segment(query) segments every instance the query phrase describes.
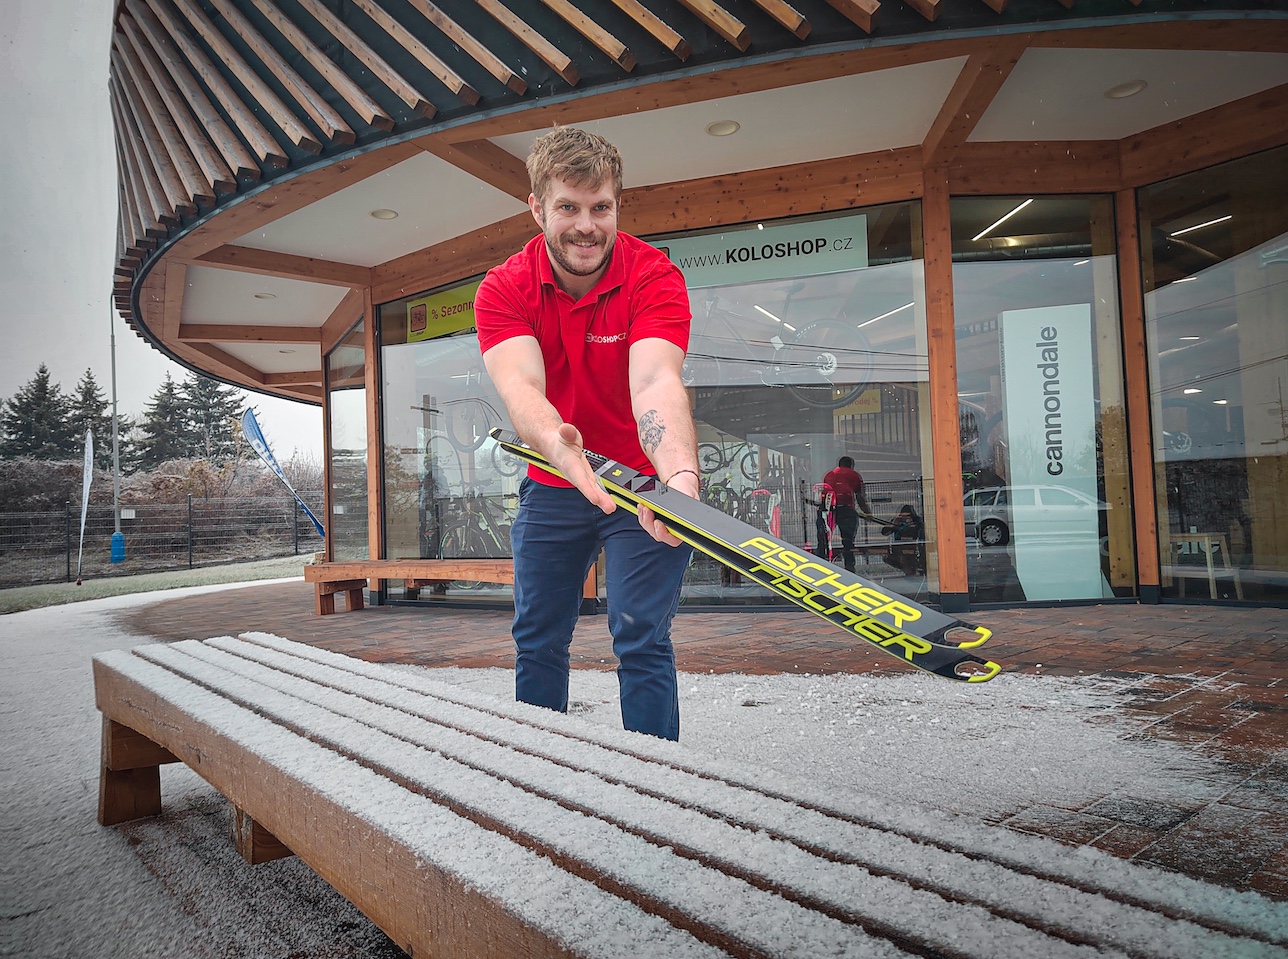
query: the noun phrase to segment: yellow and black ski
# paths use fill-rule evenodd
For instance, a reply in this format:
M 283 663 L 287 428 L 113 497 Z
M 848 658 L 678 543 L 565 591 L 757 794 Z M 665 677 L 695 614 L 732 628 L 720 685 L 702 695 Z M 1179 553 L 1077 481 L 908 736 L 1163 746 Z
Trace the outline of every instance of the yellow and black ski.
M 856 574 L 836 566 L 684 494 L 671 491 L 665 484 L 601 455 L 586 450 L 586 458 L 607 492 L 621 505 L 637 513 L 641 505 L 649 507 L 682 541 L 845 631 L 921 669 L 949 679 L 976 683 L 990 680 L 1002 670 L 998 664 L 966 652 L 987 642 L 991 631 L 958 620 L 885 589 Z M 540 453 L 523 443 L 516 434 L 493 428 L 490 435 L 507 451 L 558 476 L 557 472 Z M 964 630 L 970 637 L 954 644 L 949 635 Z

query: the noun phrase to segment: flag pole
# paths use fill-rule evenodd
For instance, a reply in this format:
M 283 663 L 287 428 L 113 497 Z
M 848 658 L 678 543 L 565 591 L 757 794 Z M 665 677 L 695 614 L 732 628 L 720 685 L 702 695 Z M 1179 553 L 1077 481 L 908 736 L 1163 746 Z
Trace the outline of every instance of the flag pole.
M 125 558 L 125 547 L 123 534 L 121 529 L 119 442 L 118 406 L 115 339 L 115 312 L 109 301 L 109 321 L 111 354 L 112 424 L 113 503 L 114 523 L 114 532 L 112 537 L 110 558 L 112 563 L 122 562 Z

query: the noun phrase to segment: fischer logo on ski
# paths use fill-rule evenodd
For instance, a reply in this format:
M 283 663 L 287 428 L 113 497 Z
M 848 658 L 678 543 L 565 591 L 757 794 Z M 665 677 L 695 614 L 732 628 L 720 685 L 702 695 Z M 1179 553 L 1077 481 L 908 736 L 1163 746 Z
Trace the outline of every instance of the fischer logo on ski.
M 683 541 L 815 615 L 911 665 L 951 680 L 979 683 L 990 680 L 1002 670 L 998 664 L 964 652 L 983 644 L 992 635 L 988 629 L 967 624 L 881 587 L 863 577 L 833 565 L 686 495 L 673 492 L 655 477 L 641 474 L 599 454 L 584 450 L 586 459 L 612 498 L 634 512 L 646 505 Z M 495 428 L 490 434 L 505 450 L 534 465 L 558 475 L 545 458 L 512 434 Z M 959 629 L 969 631 L 971 638 L 958 644 L 948 640 L 948 633 Z

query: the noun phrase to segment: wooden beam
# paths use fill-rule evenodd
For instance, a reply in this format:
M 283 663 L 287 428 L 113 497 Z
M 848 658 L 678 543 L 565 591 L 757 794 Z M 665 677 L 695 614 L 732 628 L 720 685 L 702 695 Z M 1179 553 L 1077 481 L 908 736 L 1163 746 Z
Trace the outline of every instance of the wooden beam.
M 1288 52 L 1288 31 L 1277 27 L 1282 21 L 1268 21 L 1261 19 L 1241 19 L 1237 20 L 1172 20 L 1118 23 L 1111 26 L 1092 26 L 1081 29 L 1043 31 L 1035 35 L 1032 45 L 1036 47 L 1064 47 L 1076 49 L 1111 49 L 1202 50 L 1253 52 Z
M 784 0 L 752 0 L 756 5 L 787 30 L 799 39 L 804 40 L 810 32 L 811 26 L 806 17 Z
M 830 5 L 868 33 L 872 31 L 872 19 L 880 5 L 876 0 L 826 0 Z
M 495 78 L 513 92 L 520 95 L 524 94 L 528 87 L 526 81 L 476 38 L 427 0 L 408 0 L 411 6 L 447 36 Z
M 1137 580 L 1142 588 L 1151 587 L 1157 590 L 1160 584 L 1159 537 L 1155 510 L 1154 455 L 1150 425 L 1151 415 L 1148 351 L 1141 276 L 1141 255 L 1135 189 L 1123 189 L 1114 197 L 1117 240 L 1119 296 L 1122 326 L 1123 358 L 1126 387 L 1126 401 L 1134 508 Z
M 410 142 L 449 163 L 474 177 L 525 203 L 531 191 L 530 179 L 524 162 L 507 151 L 488 140 L 451 143 L 439 136 L 432 134 Z
M 531 215 L 525 212 L 387 262 L 373 269 L 372 299 L 382 303 L 420 292 L 444 282 L 479 273 L 501 262 L 520 248 L 537 231 Z
M 233 124 L 261 161 L 277 167 L 285 166 L 288 160 L 275 139 L 246 106 L 223 75 L 189 35 L 180 18 L 159 0 L 146 0 L 148 7 L 144 8 L 140 0 L 126 0 L 127 9 L 146 29 L 160 50 L 162 33 L 179 49 L 192 69 L 219 102 Z
M 497 0 L 476 0 L 479 6 L 483 8 L 570 85 L 575 86 L 579 81 L 580 75 L 569 57 Z
M 159 276 L 161 280 L 160 322 L 152 328 L 162 342 L 170 343 L 176 341 L 182 320 L 182 311 L 187 281 L 187 267 L 180 262 L 168 259 L 161 269 L 152 271 L 151 276 Z M 145 312 L 149 302 L 140 296 L 140 309 Z
M 364 302 L 364 289 L 351 289 L 343 298 L 320 328 L 319 337 L 321 353 L 324 359 L 336 347 L 363 316 Z
M 150 54 L 150 59 L 167 72 L 171 81 L 236 175 L 251 180 L 258 180 L 261 175 L 260 167 L 250 151 L 234 133 L 203 92 L 195 78 L 179 57 L 172 44 L 150 12 L 136 1 L 129 5 L 138 8 L 147 18 L 134 15 L 132 20 L 123 16 L 121 22 L 130 24 L 132 40 L 141 51 L 146 44 Z
M 922 143 L 923 163 L 927 166 L 949 161 L 957 149 L 966 141 L 1013 70 L 1029 44 L 1030 34 L 1007 35 L 990 41 L 969 57 Z
M 344 51 L 360 60 L 371 72 L 373 76 L 407 104 L 414 113 L 430 119 L 437 113 L 432 102 L 383 59 L 334 13 L 319 0 L 297 0 L 300 6 L 307 12 L 340 43 Z M 457 94 L 469 102 L 466 93 Z
M 469 105 L 475 105 L 481 98 L 479 92 L 439 58 L 410 31 L 385 11 L 372 0 L 350 0 L 382 28 L 390 37 L 407 51 L 454 94 Z
M 1124 185 L 1138 186 L 1190 172 L 1247 154 L 1288 144 L 1288 83 L 1137 134 L 1122 141 L 1121 162 Z
M 161 141 L 179 173 L 188 194 L 199 202 L 214 202 L 215 194 L 236 192 L 237 182 L 228 166 L 206 139 L 200 156 L 188 141 L 188 136 L 181 128 L 184 121 L 191 125 L 192 115 L 175 117 L 167 110 L 164 99 L 128 42 L 124 42 L 111 51 L 121 60 L 134 83 L 132 91 L 129 82 L 124 82 L 126 95 L 134 94 L 146 109 L 161 136 Z M 208 170 L 205 162 L 211 163 Z
M 687 9 L 701 20 L 711 29 L 740 51 L 746 51 L 751 42 L 750 31 L 747 25 L 713 0 L 679 0 Z
M 542 0 L 546 5 L 626 72 L 632 71 L 636 65 L 636 58 L 627 46 L 567 0 Z
M 936 372 L 929 382 L 931 432 L 934 447 L 933 468 L 935 514 L 940 593 L 954 596 L 961 602 L 968 594 L 959 414 L 954 296 L 953 292 L 951 218 L 948 182 L 944 168 L 933 168 L 924 172 L 922 212 L 928 367 Z
M 192 324 L 184 323 L 179 326 L 177 341 L 187 343 L 253 343 L 276 344 L 318 344 L 320 340 L 320 329 L 311 327 L 289 327 L 231 324 Z
M 265 386 L 322 386 L 322 373 L 320 369 L 313 371 L 308 370 L 288 372 L 266 373 L 264 379 Z
M 265 275 L 345 287 L 365 286 L 370 283 L 372 272 L 368 267 L 279 252 L 232 245 L 224 245 L 191 260 L 191 264 L 260 275 Z
M 211 0 L 214 6 L 234 30 L 304 110 L 327 139 L 336 144 L 347 145 L 354 143 L 356 137 L 351 127 L 340 115 L 281 55 L 262 35 L 240 10 L 227 0 Z
M 1083 141 L 985 142 L 969 141 L 958 146 L 948 169 L 952 192 L 957 195 L 985 195 L 989 194 L 1115 192 L 1122 184 L 1118 141 Z
M 611 0 L 615 5 L 625 13 L 667 50 L 683 62 L 692 54 L 691 46 L 682 36 L 637 0 Z
M 185 19 L 203 38 L 215 54 L 237 78 L 253 99 L 254 103 L 268 114 L 295 146 L 311 153 L 320 153 L 321 144 L 315 135 L 257 74 L 198 7 L 195 0 L 171 0 Z M 160 15 L 160 0 L 148 0 L 153 10 Z
M 245 384 L 253 389 L 260 390 L 264 385 L 264 373 L 212 344 L 204 343 L 183 343 L 189 353 L 199 355 L 201 359 L 199 365 L 209 370 L 217 376 L 228 378 Z

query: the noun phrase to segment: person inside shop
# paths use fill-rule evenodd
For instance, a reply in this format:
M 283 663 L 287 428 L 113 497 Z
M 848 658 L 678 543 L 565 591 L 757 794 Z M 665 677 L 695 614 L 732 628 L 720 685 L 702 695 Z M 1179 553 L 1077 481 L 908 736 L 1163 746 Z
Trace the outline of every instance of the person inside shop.
M 911 504 L 903 504 L 897 514 L 880 530 L 883 535 L 891 537 L 891 542 L 887 548 L 886 559 L 887 563 L 907 575 L 913 575 L 925 572 L 924 542 L 924 521 Z
M 854 459 L 846 454 L 840 457 L 837 466 L 824 475 L 823 484 L 831 490 L 834 519 L 841 538 L 843 563 L 846 569 L 852 572 L 856 571 L 855 554 L 855 540 L 861 515 L 872 515 L 864 490 L 864 484 L 861 474 L 854 470 Z
M 485 365 L 518 434 L 552 464 L 560 475 L 531 466 L 521 484 L 519 510 L 511 535 L 515 574 L 513 636 L 516 647 L 516 699 L 560 711 L 567 711 L 571 641 L 581 602 L 583 583 L 601 548 L 605 551 L 609 626 L 618 668 L 623 727 L 674 741 L 679 735 L 678 690 L 671 631 L 684 573 L 693 553 L 648 509 L 620 510 L 596 479 L 582 451 L 588 448 L 663 481 L 669 487 L 695 499 L 700 491 L 695 428 L 681 374 L 690 328 L 689 298 L 682 274 L 661 251 L 618 229 L 623 163 L 618 150 L 601 136 L 563 126 L 536 139 L 526 163 L 531 181 L 530 210 L 541 232 L 482 281 L 475 298 L 476 325 Z

